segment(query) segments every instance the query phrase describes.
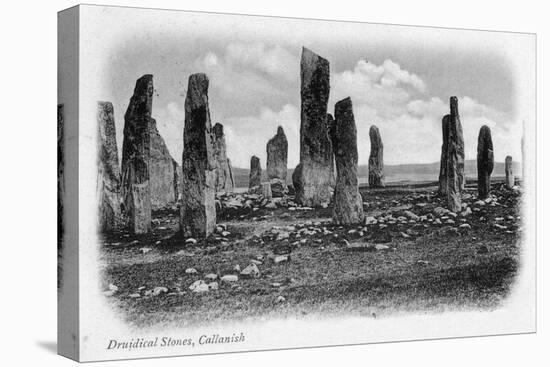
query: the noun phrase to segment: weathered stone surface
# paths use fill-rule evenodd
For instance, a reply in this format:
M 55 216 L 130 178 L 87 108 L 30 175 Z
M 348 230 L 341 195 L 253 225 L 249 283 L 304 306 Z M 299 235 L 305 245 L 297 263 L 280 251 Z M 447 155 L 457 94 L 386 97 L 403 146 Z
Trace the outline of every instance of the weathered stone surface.
M 274 197 L 280 197 L 284 195 L 286 187 L 288 151 L 288 142 L 283 129 L 280 125 L 277 130 L 277 134 L 271 139 L 268 142 L 266 147 L 267 155 L 267 164 L 266 166 L 268 178 L 271 184 L 271 190 Z
M 182 157 L 182 201 L 180 211 L 180 228 L 184 236 L 205 237 L 214 232 L 216 220 L 215 195 L 215 170 L 216 164 L 214 156 L 212 129 L 209 110 L 208 96 L 209 78 L 204 74 L 200 73 L 189 76 L 187 95 L 185 101 L 184 149 Z
M 477 156 L 478 188 L 478 195 L 480 199 L 484 199 L 488 197 L 490 193 L 491 176 L 494 166 L 494 161 L 493 146 L 490 128 L 485 125 L 481 127 L 478 138 Z
M 181 202 L 182 194 L 182 169 L 180 165 L 175 160 L 172 161 L 174 172 L 174 185 L 175 189 L 174 190 L 176 194 L 176 200 L 177 202 Z
M 463 147 L 462 130 L 458 116 L 456 101 L 456 97 L 451 97 L 451 114 L 449 120 L 449 129 L 447 141 L 447 162 L 446 166 L 447 182 L 447 208 L 453 212 L 459 212 L 461 209 L 461 185 L 463 182 L 463 166 L 464 162 L 463 157 L 464 152 Z
M 272 188 L 271 184 L 266 182 L 267 183 L 261 183 L 260 190 L 259 190 L 261 195 L 265 198 L 267 199 L 271 199 L 273 196 L 272 192 Z
M 58 104 L 57 109 L 57 235 L 58 249 L 61 249 L 63 244 L 64 228 L 64 218 L 63 220 L 64 206 L 65 182 L 64 168 L 65 168 L 64 150 L 65 146 L 64 141 L 64 104 Z
M 454 96 L 450 98 L 450 124 L 453 128 L 455 133 L 456 148 L 457 156 L 457 170 L 460 193 L 464 190 L 466 182 L 464 170 L 465 154 L 463 131 L 460 118 L 458 107 L 458 98 Z
M 512 164 L 513 161 L 511 156 L 506 156 L 505 161 L 505 177 L 506 175 L 505 183 L 507 188 L 511 189 L 515 184 L 515 178 L 513 173 Z
M 333 176 L 333 159 L 332 146 L 328 135 L 327 116 L 327 106 L 330 88 L 329 75 L 329 62 L 306 48 L 303 48 L 301 62 L 301 117 L 300 140 L 300 168 L 295 170 L 293 181 L 295 183 L 296 193 L 295 199 L 297 203 L 306 206 L 318 206 L 328 203 L 331 199 Z
M 384 178 L 383 149 L 383 145 L 381 137 L 378 129 L 374 124 L 370 128 L 369 132 L 371 147 L 368 166 L 369 176 L 368 180 L 369 182 L 369 187 L 385 187 Z
M 260 159 L 256 156 L 252 156 L 251 159 L 250 163 L 249 184 L 249 191 L 252 192 L 258 192 L 260 188 L 261 184 L 261 177 L 262 171 L 260 163 Z
M 230 166 L 230 161 L 227 156 L 225 135 L 222 124 L 216 123 L 213 128 L 213 137 L 214 155 L 216 166 L 216 178 L 215 180 L 216 192 L 232 192 L 234 188 L 234 183 L 231 165 Z
M 301 179 L 302 164 L 300 162 L 295 168 L 292 175 L 292 177 L 293 189 L 295 196 L 297 192 L 303 191 L 303 189 Z
M 333 203 L 333 220 L 338 224 L 349 224 L 362 222 L 364 218 L 363 207 L 363 201 L 358 189 L 357 168 L 358 159 L 357 144 L 357 134 L 351 100 L 349 97 L 336 103 L 335 108 L 335 124 L 333 146 L 337 172 Z
M 124 206 L 129 228 L 132 232 L 137 234 L 150 232 L 151 228 L 151 207 L 149 167 L 150 161 L 150 148 L 151 144 L 150 129 L 153 93 L 153 76 L 148 74 L 143 76 L 137 80 L 133 95 L 130 100 L 125 116 L 124 136 L 122 158 L 122 183 L 121 190 Z
M 440 162 L 439 185 L 439 193 L 442 195 L 446 195 L 447 189 L 447 174 L 446 169 L 448 157 L 448 143 L 450 115 L 445 115 L 442 120 L 442 139 L 441 158 Z
M 120 223 L 121 215 L 120 198 L 121 175 L 118 156 L 118 150 L 116 140 L 116 134 L 113 105 L 109 102 L 98 102 L 97 119 L 98 128 L 97 147 L 97 167 L 98 171 L 97 182 L 98 214 L 98 229 L 102 232 L 109 232 L 117 229 Z
M 150 182 L 151 204 L 152 211 L 172 207 L 176 202 L 178 197 L 177 186 L 177 162 L 175 167 L 174 161 L 164 141 L 157 128 L 155 119 L 151 118 L 150 123 L 150 132 L 151 140 L 149 173 L 150 171 Z

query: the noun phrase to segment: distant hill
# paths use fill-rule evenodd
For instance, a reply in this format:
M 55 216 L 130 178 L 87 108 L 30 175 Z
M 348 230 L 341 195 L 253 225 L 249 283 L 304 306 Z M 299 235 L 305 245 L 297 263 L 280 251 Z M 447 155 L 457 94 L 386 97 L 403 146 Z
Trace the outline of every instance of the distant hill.
M 386 182 L 399 182 L 404 181 L 411 182 L 438 181 L 440 164 L 438 161 L 433 163 L 417 164 L 385 165 L 384 170 L 385 170 Z M 248 187 L 249 169 L 233 167 L 233 175 L 236 187 Z M 466 160 L 465 165 L 465 171 L 466 177 L 477 178 L 477 160 Z M 364 183 L 368 182 L 368 165 L 359 165 L 358 170 L 359 183 Z M 493 172 L 493 177 L 504 176 L 504 162 L 496 162 Z M 521 164 L 518 162 L 513 162 L 513 170 L 516 176 L 521 176 Z M 287 179 L 287 184 L 292 184 L 292 175 L 294 168 L 288 170 Z M 265 168 L 262 173 L 262 181 L 267 181 Z

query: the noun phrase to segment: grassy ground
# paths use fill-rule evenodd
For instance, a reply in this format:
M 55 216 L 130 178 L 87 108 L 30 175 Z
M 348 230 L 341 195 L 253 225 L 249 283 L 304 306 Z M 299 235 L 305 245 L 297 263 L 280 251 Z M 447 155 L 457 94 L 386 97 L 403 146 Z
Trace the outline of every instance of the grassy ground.
M 362 190 L 366 214 L 379 219 L 394 216 L 382 223 L 343 227 L 330 224 L 331 208 L 312 210 L 291 210 L 287 207 L 225 210 L 219 212 L 220 222 L 226 225 L 226 237 L 219 234 L 193 244 L 187 244 L 177 233 L 178 212 L 155 213 L 154 230 L 149 236 L 134 237 L 124 232 L 105 237 L 101 258 L 105 290 L 111 283 L 118 288 L 111 297 L 115 307 L 123 310 L 128 322 L 138 326 L 158 324 L 185 325 L 221 320 L 267 317 L 305 317 L 322 314 L 382 317 L 399 312 L 442 312 L 447 310 L 496 309 L 509 292 L 518 268 L 519 256 L 520 219 L 518 209 L 518 195 L 502 188 L 497 184 L 493 190 L 497 200 L 495 205 L 475 206 L 474 190 L 468 189 L 465 201 L 474 211 L 470 216 L 451 218 L 456 223 L 436 223 L 433 209 L 442 205 L 433 187 L 411 190 Z M 189 285 L 210 273 L 218 274 L 219 289 L 201 293 L 190 292 Z M 243 269 L 255 260 L 261 273 L 259 278 L 244 279 L 234 267 L 238 265 Z M 289 254 L 289 261 L 275 264 L 270 258 L 271 254 Z M 400 219 L 406 209 L 424 218 L 413 221 Z M 239 281 L 231 283 L 221 282 L 219 277 L 228 274 L 239 274 Z M 147 293 L 157 287 L 165 287 L 167 291 L 154 296 Z M 387 249 L 375 250 L 374 244 L 385 244 Z M 198 271 L 193 274 L 185 273 L 190 267 Z M 281 239 L 280 232 L 288 233 L 288 238 Z M 471 228 L 459 227 L 467 223 Z

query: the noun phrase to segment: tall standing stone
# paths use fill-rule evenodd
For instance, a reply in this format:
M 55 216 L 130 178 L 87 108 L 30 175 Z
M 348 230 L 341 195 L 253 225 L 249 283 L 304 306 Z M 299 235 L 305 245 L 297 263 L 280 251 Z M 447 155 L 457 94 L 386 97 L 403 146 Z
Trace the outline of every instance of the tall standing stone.
M 446 195 L 447 189 L 447 171 L 446 171 L 448 156 L 448 141 L 450 121 L 450 115 L 445 115 L 442 120 L 442 137 L 441 158 L 440 162 L 439 185 L 439 193 L 442 195 Z
M 464 169 L 465 159 L 465 153 L 463 133 L 458 107 L 458 100 L 456 96 L 450 97 L 450 116 L 449 114 L 450 125 L 453 126 L 454 131 L 455 135 L 454 137 L 456 145 L 457 155 L 457 170 L 460 192 L 464 190 L 466 182 L 465 177 Z
M 98 227 L 101 232 L 110 232 L 118 228 L 121 219 L 120 196 L 121 177 L 116 139 L 116 133 L 113 106 L 111 102 L 98 102 L 97 119 L 98 128 L 97 149 L 97 165 L 98 173 L 97 180 L 98 202 Z
M 505 174 L 506 180 L 505 178 L 506 187 L 510 189 L 515 185 L 515 178 L 513 173 L 513 169 L 512 167 L 513 161 L 511 156 L 506 156 L 505 161 Z
M 335 108 L 335 124 L 333 146 L 337 172 L 333 203 L 333 220 L 338 224 L 350 224 L 362 222 L 364 218 L 362 198 L 358 190 L 357 167 L 358 162 L 357 141 L 357 134 L 351 100 L 349 97 L 336 103 Z
M 478 195 L 480 199 L 484 199 L 488 197 L 490 193 L 491 176 L 494 166 L 494 159 L 493 146 L 490 128 L 485 125 L 481 127 L 478 138 L 477 155 L 478 188 Z
M 280 125 L 277 130 L 277 134 L 271 139 L 268 142 L 266 147 L 267 155 L 267 175 L 271 185 L 271 191 L 274 197 L 280 197 L 284 195 L 286 185 L 287 171 L 288 149 L 288 142 L 283 129 Z
M 177 174 L 173 159 L 164 140 L 160 134 L 157 128 L 155 119 L 151 118 L 150 123 L 150 139 L 151 143 L 150 152 L 150 163 L 149 167 L 150 177 L 150 183 L 151 205 L 152 210 L 156 210 L 170 208 L 176 203 L 178 195 L 177 189 L 175 186 L 175 181 L 177 178 Z
M 135 234 L 148 233 L 151 229 L 151 210 L 150 177 L 149 171 L 151 138 L 150 131 L 153 91 L 153 76 L 149 74 L 143 76 L 137 80 L 133 95 L 130 100 L 125 116 L 124 136 L 122 158 L 122 183 L 121 190 L 124 204 L 124 208 L 128 222 L 129 229 Z
M 462 180 L 460 163 L 461 161 L 461 148 L 463 150 L 463 139 L 461 144 L 461 137 L 462 131 L 459 125 L 459 120 L 455 118 L 452 118 L 452 113 L 449 119 L 449 130 L 447 140 L 447 161 L 445 170 L 447 175 L 447 188 L 446 192 L 448 209 L 454 212 L 459 212 L 461 209 L 461 188 Z
M 330 88 L 329 75 L 329 62 L 306 48 L 303 48 L 301 62 L 301 117 L 300 140 L 300 163 L 293 176 L 293 182 L 295 183 L 296 193 L 295 199 L 297 203 L 307 206 L 319 206 L 330 202 L 332 189 L 333 175 L 333 159 L 332 146 L 328 135 L 327 116 L 327 106 Z
M 200 73 L 189 76 L 187 93 L 185 105 L 184 148 L 182 159 L 182 203 L 180 211 L 180 227 L 184 236 L 190 236 L 205 237 L 212 233 L 215 227 L 216 220 L 215 193 L 216 164 L 214 156 L 212 129 L 209 110 L 208 95 L 209 79 L 205 74 Z
M 260 191 L 261 185 L 261 177 L 262 171 L 260 163 L 260 159 L 256 156 L 252 156 L 250 162 L 249 185 L 249 191 L 252 193 Z
M 384 178 L 383 150 L 383 145 L 380 133 L 378 128 L 374 125 L 370 126 L 369 134 L 371 147 L 368 166 L 369 178 L 369 187 L 385 187 Z
M 225 135 L 222 124 L 216 123 L 213 128 L 213 137 L 214 155 L 216 166 L 216 177 L 215 182 L 216 192 L 232 192 L 234 188 L 234 184 L 231 165 L 230 166 L 230 161 L 227 156 Z

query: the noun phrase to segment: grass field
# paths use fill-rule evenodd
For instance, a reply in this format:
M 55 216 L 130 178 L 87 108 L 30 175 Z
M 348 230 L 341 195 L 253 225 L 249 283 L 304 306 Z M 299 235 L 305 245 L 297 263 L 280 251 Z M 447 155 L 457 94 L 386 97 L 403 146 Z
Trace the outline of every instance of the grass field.
M 507 190 L 496 184 L 493 189 L 494 199 L 482 205 L 476 201 L 474 188 L 467 188 L 464 200 L 472 212 L 466 216 L 439 213 L 435 208 L 443 206 L 433 187 L 413 189 L 362 190 L 365 211 L 369 218 L 366 225 L 336 226 L 331 223 L 331 207 L 303 211 L 294 207 L 291 199 L 276 201 L 274 206 L 261 198 L 249 198 L 250 205 L 223 208 L 218 211 L 218 223 L 224 225 L 214 236 L 188 244 L 178 233 L 178 211 L 155 212 L 153 230 L 149 236 L 136 237 L 122 232 L 105 237 L 101 253 L 104 290 L 115 289 L 107 292 L 115 307 L 122 310 L 128 322 L 139 327 L 163 324 L 179 326 L 225 320 L 273 317 L 309 317 L 317 315 L 359 315 L 369 317 L 383 317 L 402 312 L 442 312 L 451 310 L 496 309 L 509 293 L 518 270 L 521 227 L 518 192 Z M 199 279 L 207 284 L 215 282 L 218 288 L 202 292 L 194 292 L 188 288 Z M 260 273 L 258 277 L 245 277 L 239 273 L 251 263 L 255 264 Z M 238 275 L 238 281 L 228 282 L 219 279 L 225 275 Z M 215 274 L 217 279 L 206 279 L 206 274 Z M 221 200 L 231 201 L 231 196 Z

